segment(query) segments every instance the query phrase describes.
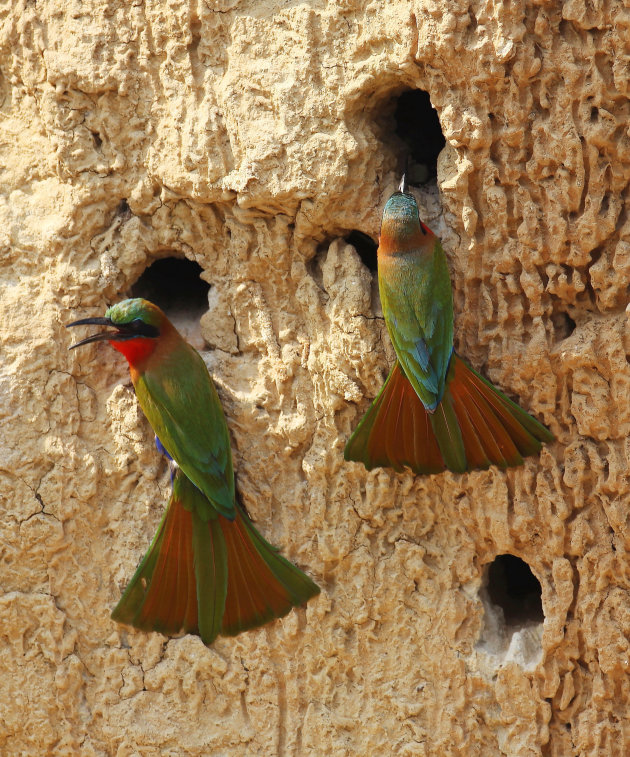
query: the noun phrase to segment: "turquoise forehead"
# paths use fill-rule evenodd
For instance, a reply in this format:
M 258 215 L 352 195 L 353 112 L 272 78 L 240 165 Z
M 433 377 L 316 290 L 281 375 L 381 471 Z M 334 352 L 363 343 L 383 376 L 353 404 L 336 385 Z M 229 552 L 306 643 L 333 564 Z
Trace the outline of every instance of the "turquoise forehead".
M 161 314 L 158 308 L 149 301 L 139 298 L 125 300 L 110 307 L 106 312 L 105 317 L 109 318 L 115 324 L 125 324 L 137 319 L 141 319 L 144 323 L 159 326 L 161 319 Z
M 419 217 L 418 208 L 415 200 L 412 195 L 397 192 L 390 197 L 385 206 L 384 213 L 389 213 L 394 214 L 401 219 L 406 218 L 411 221 L 417 221 Z

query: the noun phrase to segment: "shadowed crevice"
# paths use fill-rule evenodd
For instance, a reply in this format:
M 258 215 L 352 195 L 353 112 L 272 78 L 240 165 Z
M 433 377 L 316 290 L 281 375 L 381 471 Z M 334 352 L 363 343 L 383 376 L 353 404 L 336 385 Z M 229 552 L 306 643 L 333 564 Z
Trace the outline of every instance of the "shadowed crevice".
M 208 293 L 211 286 L 199 277 L 203 271 L 200 265 L 185 258 L 167 257 L 153 262 L 131 287 L 131 296 L 144 298 L 156 304 L 171 318 L 177 314 L 199 319 L 208 309 Z
M 431 104 L 429 93 L 422 90 L 406 90 L 397 99 L 394 114 L 397 136 L 404 142 L 408 149 L 409 166 L 408 180 L 410 184 L 423 184 L 437 176 L 437 160 L 439 154 L 446 144 L 437 112 Z
M 509 554 L 498 555 L 487 569 L 487 591 L 490 601 L 502 610 L 506 626 L 521 626 L 527 623 L 541 623 L 544 619 L 542 603 L 542 591 L 540 583 L 531 570 L 528 564 L 521 559 Z
M 377 273 L 377 252 L 378 244 L 367 234 L 361 231 L 354 229 L 345 238 L 346 242 L 354 247 L 362 262 L 366 266 L 370 272 Z

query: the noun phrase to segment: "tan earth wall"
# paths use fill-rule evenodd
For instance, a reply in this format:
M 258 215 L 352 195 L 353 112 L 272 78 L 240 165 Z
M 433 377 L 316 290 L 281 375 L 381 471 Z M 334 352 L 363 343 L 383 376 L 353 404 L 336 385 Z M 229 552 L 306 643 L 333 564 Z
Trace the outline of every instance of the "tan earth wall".
M 621 755 L 630 753 L 630 513 L 630 333 L 626 311 L 630 270 L 629 9 L 611 0 L 385 1 L 321 0 L 7 0 L 0 11 L 0 755 Z M 108 617 L 153 536 L 168 496 L 169 475 L 133 393 L 124 359 L 103 343 L 68 353 L 74 337 L 63 325 L 120 301 L 151 262 L 168 255 L 197 261 L 212 289 L 196 338 L 217 385 L 230 427 L 239 490 L 263 534 L 323 587 L 317 600 L 262 629 L 204 647 L 198 637 L 136 633 Z M 438 161 L 437 181 L 417 191 L 424 220 L 442 236 L 453 276 L 457 349 L 479 370 L 552 429 L 558 440 L 518 469 L 418 477 L 343 462 L 344 443 L 382 384 L 393 359 L 373 274 L 345 239 L 353 228 L 377 238 L 383 204 L 398 182 L 406 147 L 396 133 L 395 100 L 407 88 L 428 91 L 448 142 Z M 509 629 L 483 593 L 487 564 L 505 552 L 524 559 L 541 583 L 544 623 Z

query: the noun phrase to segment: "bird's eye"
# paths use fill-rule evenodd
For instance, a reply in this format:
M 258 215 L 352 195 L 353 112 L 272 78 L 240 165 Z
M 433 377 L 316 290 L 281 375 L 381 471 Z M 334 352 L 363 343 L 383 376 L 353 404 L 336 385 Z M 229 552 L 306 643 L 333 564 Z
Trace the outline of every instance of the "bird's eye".
M 134 335 L 154 338 L 159 336 L 159 329 L 155 326 L 145 323 L 141 318 L 137 318 L 124 325 L 125 328 L 132 332 Z

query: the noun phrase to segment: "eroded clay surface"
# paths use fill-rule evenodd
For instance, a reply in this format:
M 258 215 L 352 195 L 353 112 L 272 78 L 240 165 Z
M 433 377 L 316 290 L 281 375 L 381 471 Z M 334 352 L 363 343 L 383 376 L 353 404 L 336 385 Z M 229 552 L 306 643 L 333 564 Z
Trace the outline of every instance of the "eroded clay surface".
M 627 312 L 630 263 L 627 7 L 610 2 L 376 2 L 309 0 L 14 1 L 0 9 L 0 678 L 0 750 L 3 754 L 230 755 L 627 755 L 630 652 L 628 477 L 630 337 Z M 197 261 L 211 286 L 208 313 L 201 318 L 203 353 L 217 383 L 232 435 L 238 486 L 261 532 L 321 585 L 322 596 L 273 625 L 205 648 L 196 637 L 169 639 L 117 626 L 108 616 L 156 530 L 169 490 L 168 474 L 133 394 L 124 361 L 104 344 L 68 353 L 72 337 L 63 325 L 122 298 L 153 259 L 175 255 Z M 558 440 L 520 469 L 422 478 L 343 463 L 344 443 L 385 378 L 393 359 L 372 274 L 345 239 L 353 228 L 376 237 L 383 203 L 396 186 L 405 146 L 395 134 L 394 99 L 408 87 L 429 91 L 448 144 L 439 158 L 437 188 L 418 193 L 427 222 L 442 236 L 454 279 L 457 350 L 552 429 Z M 541 581 L 545 622 L 509 654 L 489 654 L 483 643 L 482 577 L 485 565 L 502 552 L 522 557 Z

